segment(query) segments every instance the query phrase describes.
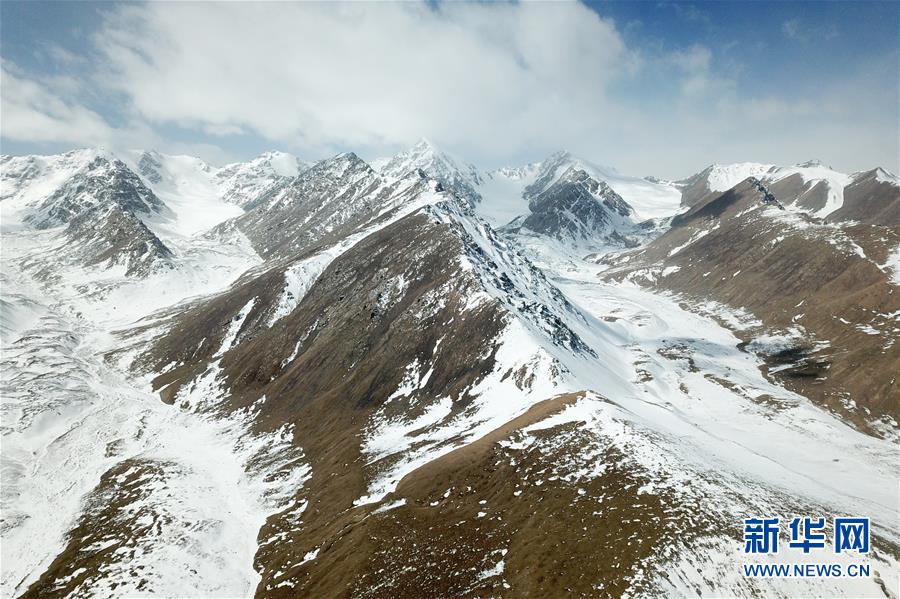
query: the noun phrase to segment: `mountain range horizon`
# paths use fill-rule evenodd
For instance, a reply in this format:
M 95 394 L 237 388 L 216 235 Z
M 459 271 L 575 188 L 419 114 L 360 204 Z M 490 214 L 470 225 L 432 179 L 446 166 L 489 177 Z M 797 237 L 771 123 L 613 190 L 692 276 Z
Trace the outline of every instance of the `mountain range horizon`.
M 196 155 L 185 153 L 167 153 L 154 148 L 112 149 L 101 146 L 76 146 L 61 153 L 91 150 L 111 153 L 109 155 L 151 153 L 172 156 L 184 156 L 199 159 L 211 167 L 218 168 L 249 162 L 269 156 L 285 155 L 310 164 L 346 153 L 358 153 L 348 149 L 323 158 L 303 158 L 292 152 L 272 147 L 244 160 L 236 160 L 219 163 L 207 161 Z M 758 162 L 746 160 L 734 162 L 716 162 L 700 165 L 699 169 L 678 178 L 668 180 L 681 181 L 707 168 L 732 164 L 758 164 L 775 165 L 775 162 Z M 429 147 L 455 161 L 461 161 L 459 156 L 445 151 L 438 145 L 422 135 L 409 149 L 419 146 Z M 832 166 L 816 158 L 809 158 L 792 164 L 792 166 L 824 166 L 833 170 Z M 372 156 L 368 158 L 359 157 L 375 167 L 390 160 L 391 156 Z M 539 160 L 522 164 L 497 166 L 490 168 L 479 169 L 486 172 L 501 171 L 505 169 L 524 167 Z M 561 148 L 546 154 L 545 158 L 566 154 L 575 156 L 575 154 L 566 149 Z M 33 154 L 24 153 L 8 154 L 14 156 L 50 156 L 60 154 L 59 153 Z M 893 175 L 896 173 L 889 167 L 876 164 L 873 168 L 879 168 Z M 618 168 L 610 164 L 604 164 L 602 168 L 619 172 Z M 652 172 L 635 176 L 656 178 Z M 869 169 L 851 172 L 864 172 Z

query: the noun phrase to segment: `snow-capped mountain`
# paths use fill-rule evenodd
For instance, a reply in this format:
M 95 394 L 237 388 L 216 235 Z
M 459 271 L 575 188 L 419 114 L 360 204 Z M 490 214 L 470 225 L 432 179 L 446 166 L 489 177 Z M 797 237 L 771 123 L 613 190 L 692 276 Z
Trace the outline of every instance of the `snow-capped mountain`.
M 0 207 L 4 229 L 63 230 L 59 236 L 64 246 L 54 253 L 59 266 L 74 264 L 120 266 L 127 276 L 139 276 L 168 265 L 173 253 L 144 223 L 142 219 L 167 218 L 171 213 L 165 205 L 126 164 L 109 153 L 101 150 L 79 150 L 52 157 L 26 156 L 20 157 L 6 156 L 2 157 L 2 174 L 3 194 Z
M 671 184 L 654 182 L 647 179 L 622 175 L 612 168 L 597 165 L 566 152 L 558 152 L 542 162 L 533 180 L 529 181 L 524 193 L 526 197 L 535 195 L 546 189 L 571 169 L 582 170 L 596 180 L 605 183 L 623 199 L 634 211 L 634 217 L 636 221 L 669 217 L 677 212 L 680 197 L 677 189 Z
M 900 186 L 894 177 L 876 170 L 851 177 L 856 182 L 847 186 L 842 209 L 831 212 L 826 222 L 815 217 L 817 210 L 797 211 L 809 189 L 767 183 L 752 177 L 721 193 L 712 192 L 674 220 L 670 230 L 639 251 L 600 258 L 612 267 L 605 275 L 674 291 L 700 301 L 712 300 L 741 310 L 756 322 L 739 333 L 769 361 L 768 370 L 786 386 L 823 403 L 863 427 L 881 427 L 866 416 L 876 414 L 896 418 L 889 406 L 896 396 L 894 366 L 900 359 L 896 314 L 900 313 L 900 297 L 893 290 L 900 265 L 893 253 L 900 243 Z M 767 343 L 754 342 L 761 329 L 773 331 Z M 790 188 L 800 196 L 782 195 Z
M 351 151 L 306 166 L 277 152 L 219 170 L 195 158 L 137 151 L 120 161 L 104 153 L 81 151 L 53 157 L 2 157 L 2 301 L 2 593 L 11 596 L 564 596 L 758 596 L 886 594 L 898 564 L 896 449 L 898 434 L 895 379 L 900 248 L 897 177 L 878 169 L 846 177 L 839 208 L 818 219 L 841 178 L 819 165 L 771 168 L 715 191 L 748 170 L 740 166 L 698 175 L 690 186 L 626 176 L 561 152 L 529 166 L 481 172 L 423 142 L 374 169 Z M 789 589 L 775 579 L 741 577 L 743 517 L 808 513 L 870 516 L 873 551 L 835 555 L 840 565 L 871 563 L 871 578 L 797 579 Z M 689 186 L 706 190 L 695 203 L 682 199 Z
M 479 202 L 481 197 L 477 190 L 478 186 L 482 184 L 482 177 L 474 166 L 469 164 L 459 164 L 447 154 L 434 147 L 429 141 L 422 139 L 410 149 L 395 156 L 378 169 L 383 176 L 390 178 L 402 178 L 421 170 L 426 176 L 439 182 L 444 187 L 453 191 L 473 204 Z
M 523 195 L 528 201 L 529 215 L 513 222 L 511 228 L 517 231 L 525 230 L 577 243 L 606 243 L 625 240 L 624 236 L 635 228 L 634 211 L 605 181 L 598 181 L 582 170 L 571 165 L 559 178 L 546 186 L 540 179 L 525 189 Z
M 80 265 L 87 266 L 103 265 L 107 268 L 122 266 L 126 277 L 145 276 L 161 267 L 171 267 L 172 252 L 144 223 L 135 212 L 128 210 L 117 204 L 99 206 L 79 213 L 70 220 L 65 231 L 67 260 L 60 260 L 63 264 L 74 257 Z
M 233 221 L 233 225 L 246 235 L 258 253 L 265 258 L 296 255 L 330 243 L 336 243 L 393 209 L 401 206 L 429 188 L 429 182 L 416 171 L 409 172 L 407 177 L 394 179 L 380 175 L 353 153 L 345 153 L 319 162 L 293 179 L 261 198 L 256 207 Z M 222 226 L 232 226 L 231 221 Z
M 871 170 L 855 173 L 850 176 L 850 181 L 843 189 L 841 206 L 827 215 L 828 221 L 853 221 L 876 225 L 887 225 L 900 222 L 900 195 L 897 190 L 900 186 L 900 178 L 879 167 Z
M 675 185 L 682 190 L 682 205 L 691 206 L 712 192 L 724 192 L 750 177 L 761 177 L 771 170 L 777 168 L 773 165 L 751 162 L 728 164 L 714 164 L 687 178 L 676 182 Z
M 254 203 L 273 187 L 283 184 L 295 177 L 311 165 L 288 153 L 272 151 L 264 153 L 248 162 L 228 164 L 215 172 L 216 183 L 224 200 L 247 209 L 252 208 Z
M 228 164 L 218 169 L 195 157 L 167 155 L 152 151 L 137 151 L 129 154 L 126 159 L 132 167 L 167 204 L 182 213 L 175 222 L 179 223 L 180 233 L 189 235 L 208 228 L 228 218 L 236 216 L 253 207 L 267 194 L 282 186 L 311 165 L 288 153 L 274 151 L 266 152 L 248 162 Z M 222 208 L 221 203 L 230 204 L 232 208 Z
M 597 243 L 626 240 L 639 222 L 649 219 L 664 219 L 678 212 L 681 194 L 676 184 L 622 175 L 612 168 L 599 166 L 565 152 L 558 152 L 541 161 L 518 167 L 508 167 L 482 172 L 451 157 L 426 140 L 421 140 L 414 147 L 382 162 L 376 170 L 384 177 L 394 178 L 419 171 L 468 201 L 480 215 L 496 227 L 508 225 L 519 228 L 525 220 L 536 228 L 536 232 L 556 236 L 560 234 Z M 592 194 L 602 189 L 593 202 L 580 201 L 581 186 L 568 179 L 576 172 L 582 173 L 585 187 L 593 190 L 585 193 Z M 568 207 L 579 205 L 578 213 L 566 214 Z M 531 203 L 541 197 L 534 205 L 538 210 L 534 213 Z M 556 212 L 557 216 L 548 218 L 548 211 Z M 558 222 L 559 226 L 550 226 L 550 220 Z
M 127 157 L 134 170 L 140 174 L 151 187 L 167 190 L 177 190 L 177 193 L 192 195 L 190 187 L 205 188 L 205 193 L 211 193 L 230 203 L 246 208 L 271 188 L 296 176 L 311 165 L 286 152 L 268 151 L 247 162 L 232 163 L 217 169 L 195 157 L 166 155 L 153 151 L 138 151 L 130 153 Z
M 91 150 L 77 150 L 58 156 L 47 157 L 31 156 L 2 156 L 2 197 L 3 219 L 6 227 L 24 224 L 42 229 L 65 224 L 79 215 L 95 208 L 116 206 L 123 211 L 147 215 L 163 212 L 164 205 L 139 177 L 122 162 L 107 152 Z
M 570 231 L 579 230 L 575 237 L 592 241 L 593 245 L 631 243 L 636 225 L 649 219 L 660 220 L 673 216 L 679 209 L 681 194 L 675 184 L 622 175 L 612 168 L 599 166 L 565 152 L 557 152 L 542 161 L 515 168 L 503 168 L 487 172 L 479 189 L 481 194 L 490 200 L 478 204 L 476 208 L 483 217 L 497 227 L 509 224 L 515 228 L 528 219 L 541 232 L 557 237 L 557 231 L 545 230 L 545 225 L 535 224 L 545 218 L 539 213 L 547 210 L 547 198 L 552 196 L 558 207 L 557 212 L 568 224 L 563 227 Z M 595 202 L 579 201 L 584 192 L 569 179 L 575 176 L 578 172 L 588 188 L 604 190 L 594 196 Z M 544 200 L 537 203 L 538 213 L 533 213 L 531 202 L 540 197 Z M 571 205 L 579 205 L 579 214 L 566 212 Z
M 845 190 L 859 180 L 869 177 L 886 184 L 896 182 L 896 178 L 880 168 L 850 175 L 838 172 L 816 159 L 792 166 L 783 166 L 755 163 L 715 164 L 692 176 L 675 183 L 682 191 L 682 205 L 691 206 L 706 198 L 712 193 L 724 192 L 750 177 L 757 178 L 765 183 L 776 196 L 783 198 L 782 205 L 817 217 L 826 218 L 844 207 Z

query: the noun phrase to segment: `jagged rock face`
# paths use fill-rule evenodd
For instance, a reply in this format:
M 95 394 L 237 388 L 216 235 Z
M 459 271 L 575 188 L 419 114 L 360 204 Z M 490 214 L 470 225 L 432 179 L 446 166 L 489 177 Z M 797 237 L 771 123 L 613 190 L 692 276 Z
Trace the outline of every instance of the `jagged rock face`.
M 534 180 L 523 192 L 523 196 L 527 199 L 536 196 L 553 184 L 559 178 L 558 170 L 563 169 L 568 170 L 572 165 L 573 158 L 569 152 L 561 151 L 553 154 L 541 163 Z
M 265 197 L 257 207 L 234 221 L 235 225 L 247 235 L 257 252 L 264 257 L 285 257 L 308 251 L 316 246 L 335 242 L 356 230 L 366 223 L 376 220 L 385 210 L 401 205 L 429 187 L 428 181 L 417 177 L 404 180 L 386 181 L 354 154 L 349 153 L 320 162 L 285 185 L 278 187 Z
M 609 184 L 608 179 L 616 179 L 620 180 L 627 179 L 632 183 L 637 182 L 650 183 L 645 179 L 637 179 L 621 176 L 612 168 L 595 165 L 587 162 L 573 155 L 567 151 L 558 151 L 551 155 L 543 161 L 535 165 L 530 165 L 522 170 L 523 174 L 534 172 L 534 179 L 524 190 L 523 197 L 528 200 L 539 195 L 571 171 L 584 171 L 598 181 L 602 181 Z M 644 189 L 652 188 L 652 185 L 643 185 Z
M 504 168 L 488 172 L 481 192 L 488 198 L 476 207 L 484 217 L 498 226 L 510 225 L 514 228 L 530 215 L 528 202 L 544 193 L 571 171 L 582 171 L 594 180 L 607 186 L 629 206 L 628 223 L 621 223 L 625 229 L 604 235 L 607 239 L 601 243 L 630 244 L 638 240 L 630 235 L 635 224 L 642 221 L 648 229 L 656 228 L 678 210 L 680 199 L 680 192 L 674 183 L 622 175 L 613 168 L 596 164 L 562 151 L 553 154 L 543 161 L 529 164 L 520 168 Z M 592 223 L 586 222 L 582 228 L 591 229 Z M 647 231 L 639 231 L 643 237 Z M 607 193 L 607 199 L 613 198 Z
M 381 181 L 370 167 L 353 154 L 345 154 L 319 163 L 283 187 L 277 189 L 254 209 L 236 220 L 236 224 L 250 239 L 257 251 L 264 256 L 296 253 L 304 249 L 304 241 L 316 239 L 327 234 L 329 229 L 339 225 L 341 221 L 363 212 L 369 214 L 369 209 L 375 207 L 366 198 L 377 189 Z M 296 241 L 299 236 L 303 241 Z
M 395 156 L 379 170 L 384 176 L 399 178 L 406 177 L 417 171 L 422 171 L 426 176 L 439 182 L 442 187 L 466 199 L 471 205 L 481 201 L 481 196 L 477 189 L 482 182 L 482 177 L 473 165 L 457 165 L 455 161 L 447 155 L 435 148 L 425 140 L 422 140 L 412 148 Z
M 896 343 L 896 328 L 891 315 L 900 310 L 900 297 L 892 286 L 888 256 L 900 241 L 900 231 L 894 226 L 826 224 L 803 213 L 784 208 L 768 186 L 756 179 L 748 179 L 723 194 L 711 194 L 674 220 L 672 229 L 624 263 L 613 258 L 609 278 L 626 278 L 679 292 L 699 301 L 709 297 L 737 309 L 747 310 L 769 330 L 787 336 L 778 348 L 765 351 L 773 373 L 787 386 L 842 413 L 865 429 L 868 425 L 867 414 L 848 410 L 849 396 L 876 416 L 886 414 L 899 419 L 894 365 L 900 362 L 900 344 Z M 747 341 L 761 331 L 747 330 Z
M 144 276 L 163 266 L 171 266 L 172 252 L 139 218 L 119 205 L 115 204 L 111 206 L 96 206 L 79 214 L 70 220 L 65 232 L 70 244 L 67 249 L 79 255 L 80 263 L 87 266 L 102 265 L 109 267 L 116 265 L 124 266 L 126 277 Z
M 51 238 L 55 240 L 46 250 L 47 254 L 56 256 L 57 264 L 75 268 L 100 266 L 104 269 L 121 266 L 126 277 L 142 277 L 162 267 L 171 265 L 172 251 L 140 220 L 150 216 L 171 217 L 166 206 L 125 163 L 102 151 L 78 150 L 56 156 L 3 157 L 4 200 L 8 201 L 12 219 L 29 228 L 51 229 L 65 225 L 63 229 Z M 39 266 L 40 277 L 50 280 L 58 276 L 49 268 Z M 152 161 L 153 155 L 144 154 L 148 161 Z M 144 166 L 148 169 L 153 168 L 145 161 Z
M 4 215 L 29 227 L 44 229 L 65 224 L 76 215 L 95 206 L 119 205 L 123 210 L 146 215 L 163 212 L 165 206 L 126 165 L 103 150 L 75 150 L 64 154 L 52 156 L 3 156 L 0 160 L 0 175 L 2 179 L 2 200 L 4 204 Z
M 596 180 L 582 170 L 571 167 L 555 182 L 543 189 L 541 179 L 526 191 L 531 214 L 521 221 L 521 227 L 537 233 L 546 234 L 560 239 L 599 240 L 607 235 L 621 240 L 621 231 L 632 227 L 631 217 L 633 212 L 629 205 L 604 182 Z
M 139 174 L 152 184 L 158 183 L 163 180 L 160 171 L 163 165 L 158 155 L 153 152 L 144 152 L 139 157 L 137 165 Z
M 289 154 L 281 152 L 266 152 L 253 160 L 245 163 L 238 163 L 227 165 L 215 172 L 215 180 L 224 200 L 250 210 L 265 200 L 267 194 L 271 193 L 273 189 L 286 185 L 289 181 L 311 166 Z
M 119 160 L 110 160 L 102 156 L 96 156 L 87 166 L 49 196 L 38 207 L 36 212 L 25 219 L 38 228 L 47 228 L 67 223 L 75 217 L 97 206 L 117 206 L 124 212 L 149 215 L 163 211 L 164 205 L 151 190 L 146 187 L 138 176 Z

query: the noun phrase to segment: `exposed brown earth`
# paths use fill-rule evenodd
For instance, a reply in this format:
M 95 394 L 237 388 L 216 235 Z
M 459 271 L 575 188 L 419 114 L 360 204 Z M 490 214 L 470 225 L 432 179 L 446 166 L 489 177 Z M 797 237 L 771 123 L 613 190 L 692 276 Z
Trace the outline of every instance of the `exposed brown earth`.
M 900 243 L 900 227 L 897 223 L 826 225 L 820 220 L 779 210 L 776 205 L 763 205 L 761 192 L 749 180 L 722 194 L 711 194 L 676 219 L 671 230 L 644 249 L 630 254 L 630 261 L 613 267 L 606 276 L 617 278 L 633 276 L 647 284 L 675 291 L 697 303 L 709 297 L 735 308 L 744 308 L 762 321 L 768 330 L 785 330 L 800 324 L 817 341 L 828 341 L 829 347 L 813 352 L 813 341 L 793 347 L 798 356 L 807 358 L 798 368 L 783 370 L 778 377 L 788 387 L 839 412 L 867 430 L 872 416 L 888 415 L 900 421 L 896 367 L 900 362 L 900 336 L 894 316 L 900 309 L 900 293 L 884 267 L 888 253 Z M 678 271 L 659 276 L 666 267 L 678 267 Z M 848 397 L 863 409 L 857 411 L 847 404 Z M 738 331 L 749 341 L 753 335 Z M 772 367 L 779 363 L 779 356 L 774 356 Z M 657 275 L 645 277 L 648 268 Z
M 90 588 L 91 582 L 101 580 L 113 569 L 122 569 L 128 555 L 137 551 L 136 540 L 154 536 L 154 531 L 170 525 L 173 515 L 131 511 L 128 506 L 148 494 L 152 479 L 165 481 L 168 471 L 177 465 L 143 460 L 127 460 L 118 463 L 104 474 L 96 488 L 86 499 L 83 514 L 73 529 L 68 532 L 66 546 L 37 581 L 30 586 L 21 598 L 56 597 L 70 597 L 78 589 Z M 139 580 L 137 586 L 143 593 L 154 594 L 154 579 L 138 567 L 129 571 L 129 576 Z
M 364 516 L 300 572 L 309 580 L 311 595 L 342 596 L 335 590 L 347 587 L 346 596 L 371 597 L 474 596 L 544 597 L 565 595 L 597 597 L 618 596 L 636 579 L 641 562 L 674 538 L 677 528 L 686 526 L 684 507 L 653 494 L 636 492 L 645 481 L 611 450 L 597 458 L 609 467 L 602 476 L 579 482 L 565 480 L 583 465 L 576 456 L 588 441 L 572 424 L 533 433 L 539 440 L 537 446 L 523 451 L 499 444 L 515 436 L 520 429 L 540 420 L 576 398 L 563 396 L 538 404 L 526 414 L 484 438 L 424 466 L 404 478 L 392 498 L 402 498 L 407 503 L 383 513 Z M 505 563 L 501 572 L 493 569 L 501 560 Z
M 279 577 L 263 580 L 257 595 L 269 597 L 474 597 L 478 596 L 543 597 L 554 596 L 617 597 L 627 589 L 649 588 L 649 573 L 642 564 L 663 548 L 700 532 L 690 520 L 691 507 L 666 493 L 638 492 L 647 479 L 611 447 L 592 453 L 583 450 L 597 439 L 590 439 L 573 423 L 531 433 L 538 441 L 525 451 L 501 443 L 521 436 L 520 430 L 571 404 L 578 397 L 570 394 L 541 402 L 520 417 L 478 441 L 451 452 L 407 475 L 395 491 L 378 506 L 348 507 L 336 514 L 314 501 L 304 514 L 302 530 L 290 533 L 290 546 L 298 545 L 297 556 L 318 548 L 314 561 L 278 561 Z M 579 469 L 599 466 L 607 468 L 601 476 L 580 480 L 574 476 Z M 280 559 L 286 543 L 281 542 L 271 549 L 260 551 L 260 558 Z M 336 486 L 333 480 L 317 482 L 321 485 Z M 342 496 L 344 502 L 353 497 L 351 493 Z M 335 500 L 342 489 L 334 488 Z M 400 499 L 403 505 L 389 507 Z
M 854 182 L 844 189 L 844 205 L 828 217 L 828 221 L 850 221 L 896 228 L 900 227 L 900 193 L 897 186 L 885 181 L 878 181 L 878 168 L 856 176 Z
M 768 189 L 783 203 L 789 203 L 811 212 L 817 211 L 825 207 L 828 197 L 828 185 L 825 181 L 805 182 L 801 174 L 796 173 L 772 183 L 767 184 Z

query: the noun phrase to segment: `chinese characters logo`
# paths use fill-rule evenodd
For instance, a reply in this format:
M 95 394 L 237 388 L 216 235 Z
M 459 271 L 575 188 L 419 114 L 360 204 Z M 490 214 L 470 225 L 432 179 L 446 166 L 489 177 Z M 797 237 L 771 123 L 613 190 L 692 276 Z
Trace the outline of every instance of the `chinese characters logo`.
M 831 540 L 834 553 L 851 552 L 868 553 L 870 545 L 870 529 L 869 518 L 859 517 L 839 517 L 834 519 L 833 534 Z M 780 518 L 771 518 L 754 518 L 744 519 L 744 553 L 753 554 L 779 553 Z M 808 553 L 813 549 L 825 549 L 829 540 L 826 534 L 826 519 L 822 517 L 814 518 L 808 516 L 792 518 L 787 527 L 789 533 L 788 548 Z

